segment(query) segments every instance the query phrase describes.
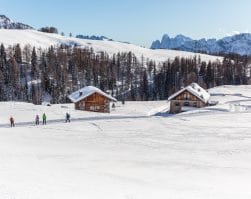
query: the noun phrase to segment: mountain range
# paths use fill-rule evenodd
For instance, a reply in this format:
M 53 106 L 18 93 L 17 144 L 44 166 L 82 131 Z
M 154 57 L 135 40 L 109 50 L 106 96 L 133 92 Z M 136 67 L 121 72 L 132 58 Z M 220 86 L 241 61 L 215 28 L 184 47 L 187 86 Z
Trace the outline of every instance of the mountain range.
M 34 28 L 30 26 L 19 22 L 15 22 L 10 19 L 4 15 L 0 15 L 0 29 L 34 29 Z
M 77 38 L 64 36 L 59 34 L 51 33 L 47 33 L 36 30 L 30 26 L 18 22 L 14 22 L 4 15 L 0 15 L 0 44 L 4 44 L 6 46 L 13 46 L 19 43 L 22 48 L 27 45 L 38 48 L 45 49 L 49 48 L 51 46 L 67 45 L 70 46 L 77 46 L 81 48 L 91 48 L 97 53 L 101 52 L 105 52 L 112 56 L 114 54 L 125 52 L 133 52 L 138 59 L 142 59 L 142 57 L 156 61 L 157 63 L 166 61 L 167 59 L 174 60 L 175 57 L 179 57 L 192 58 L 196 56 L 200 56 L 201 60 L 206 62 L 211 61 L 221 61 L 222 57 L 203 54 L 195 53 L 173 50 L 153 50 L 148 48 L 144 48 L 136 45 L 124 42 L 114 41 L 106 37 L 102 36 L 88 36 L 78 35 Z
M 167 35 L 168 34 L 163 35 L 161 41 L 159 40 L 154 41 L 151 46 L 151 49 L 173 49 L 191 52 L 203 52 L 208 54 L 227 53 L 236 53 L 242 55 L 251 55 L 251 34 L 249 33 L 240 33 L 242 34 L 238 34 L 231 36 L 225 37 L 221 39 L 205 39 L 195 40 L 190 38 L 183 35 L 177 35 L 176 37 L 172 38 Z
M 236 53 L 242 55 L 251 55 L 251 34 L 247 33 L 242 33 L 244 34 L 240 34 L 223 38 L 218 40 L 216 39 L 205 39 L 195 40 L 190 38 L 183 35 L 178 35 L 173 38 L 169 37 L 166 33 L 162 38 L 163 39 L 154 41 L 151 46 L 151 49 L 172 49 L 190 52 L 202 52 L 208 54 L 216 54 L 221 52 L 224 53 Z M 9 18 L 4 15 L 0 15 L 0 29 L 8 29 L 31 30 L 35 29 L 29 25 L 19 22 L 15 22 Z M 106 37 L 102 36 L 87 36 L 79 35 L 76 37 L 80 39 L 93 40 L 98 40 L 102 41 L 111 40 Z M 4 38 L 7 39 L 9 38 Z

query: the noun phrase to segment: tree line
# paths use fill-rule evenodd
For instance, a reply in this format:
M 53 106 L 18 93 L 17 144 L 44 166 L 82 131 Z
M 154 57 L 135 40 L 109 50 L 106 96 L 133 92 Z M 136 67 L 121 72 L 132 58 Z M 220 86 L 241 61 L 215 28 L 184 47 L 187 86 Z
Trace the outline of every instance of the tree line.
M 28 45 L 22 48 L 18 45 L 6 47 L 1 43 L 0 50 L 0 101 L 20 101 L 31 102 L 35 104 L 40 104 L 44 101 L 50 101 L 50 103 L 65 103 L 69 102 L 67 96 L 74 91 L 88 85 L 92 85 L 100 88 L 120 100 L 165 100 L 173 93 L 193 82 L 197 82 L 203 87 L 207 89 L 216 86 L 229 84 L 233 85 L 250 84 L 250 70 L 247 56 L 240 56 L 235 54 L 225 55 L 223 61 L 207 62 L 201 61 L 200 57 L 187 58 L 177 57 L 173 60 L 168 60 L 162 63 L 157 63 L 153 60 L 146 59 L 145 57 L 137 58 L 132 52 L 120 53 L 109 55 L 105 52 L 100 52 L 96 53 L 90 48 L 81 48 L 74 46 L 66 46 L 62 45 L 57 47 L 53 46 L 47 49 L 37 49 Z

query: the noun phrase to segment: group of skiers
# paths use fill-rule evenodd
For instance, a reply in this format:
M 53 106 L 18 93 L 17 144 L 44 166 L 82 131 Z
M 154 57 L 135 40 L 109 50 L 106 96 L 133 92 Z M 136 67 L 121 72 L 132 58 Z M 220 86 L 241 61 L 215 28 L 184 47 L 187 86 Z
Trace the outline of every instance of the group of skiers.
M 45 125 L 47 124 L 47 117 L 45 113 L 43 113 L 42 118 L 42 124 Z M 11 116 L 10 119 L 10 125 L 11 127 L 15 127 L 15 121 L 13 116 Z M 35 120 L 35 124 L 37 127 L 40 123 L 40 119 L 39 115 L 36 115 Z M 70 117 L 71 117 L 69 113 L 67 111 L 66 115 L 66 119 L 65 120 L 66 124 L 68 121 L 70 124 Z
M 45 125 L 46 125 L 47 121 L 47 117 L 45 113 L 43 113 L 42 118 L 42 124 Z M 39 115 L 36 115 L 35 120 L 35 124 L 38 125 L 40 124 L 40 120 Z

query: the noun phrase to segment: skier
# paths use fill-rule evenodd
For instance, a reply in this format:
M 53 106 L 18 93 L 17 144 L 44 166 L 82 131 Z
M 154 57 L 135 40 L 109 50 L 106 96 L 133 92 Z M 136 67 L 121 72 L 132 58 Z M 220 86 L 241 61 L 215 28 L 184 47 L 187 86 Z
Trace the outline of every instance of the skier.
M 11 127 L 14 127 L 15 126 L 14 119 L 11 115 L 10 119 L 10 123 Z
M 36 125 L 39 125 L 39 117 L 40 116 L 36 115 L 35 122 Z
M 70 115 L 67 111 L 66 116 L 66 123 L 69 122 L 70 124 Z
M 47 125 L 46 124 L 47 117 L 45 113 L 44 112 L 42 117 L 43 121 L 43 125 Z

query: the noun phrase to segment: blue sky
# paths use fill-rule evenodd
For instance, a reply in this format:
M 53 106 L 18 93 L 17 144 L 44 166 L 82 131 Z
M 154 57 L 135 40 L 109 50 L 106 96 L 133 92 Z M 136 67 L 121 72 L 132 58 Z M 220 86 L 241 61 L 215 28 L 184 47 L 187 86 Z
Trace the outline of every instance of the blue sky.
M 56 27 L 67 34 L 71 31 L 74 35 L 78 34 L 91 35 L 103 35 L 121 41 L 126 41 L 145 46 L 149 46 L 153 40 L 161 38 L 164 33 L 174 36 L 178 34 L 183 34 L 191 37 L 197 39 L 205 37 L 209 38 L 213 37 L 218 38 L 231 34 L 235 31 L 244 32 L 251 31 L 251 0 L 122 0 L 38 0 L 0 0 L 0 13 L 6 15 L 16 21 L 20 21 L 28 24 L 36 28 L 44 26 L 51 25 Z

